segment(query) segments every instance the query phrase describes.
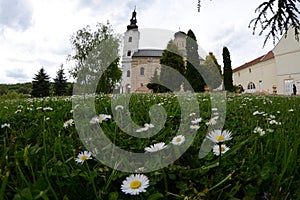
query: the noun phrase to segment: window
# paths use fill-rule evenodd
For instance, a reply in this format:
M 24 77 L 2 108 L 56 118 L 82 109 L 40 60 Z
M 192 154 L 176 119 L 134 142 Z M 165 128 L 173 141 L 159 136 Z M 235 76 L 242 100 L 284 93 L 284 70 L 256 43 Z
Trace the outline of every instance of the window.
M 128 40 L 128 42 L 132 42 L 132 37 L 130 36 Z
M 250 67 L 249 69 L 249 73 L 253 72 L 252 71 Z
M 129 50 L 128 49 L 127 56 L 131 56 L 131 51 Z
M 248 89 L 250 90 L 255 89 L 255 84 L 252 82 L 251 81 L 248 85 Z
M 130 77 L 130 70 L 128 70 L 127 73 L 127 77 Z
M 240 72 L 238 72 L 238 77 L 240 77 Z
M 144 75 L 144 68 L 142 66 L 140 69 L 140 75 Z
M 142 86 L 140 87 L 143 87 L 143 83 L 139 84 Z

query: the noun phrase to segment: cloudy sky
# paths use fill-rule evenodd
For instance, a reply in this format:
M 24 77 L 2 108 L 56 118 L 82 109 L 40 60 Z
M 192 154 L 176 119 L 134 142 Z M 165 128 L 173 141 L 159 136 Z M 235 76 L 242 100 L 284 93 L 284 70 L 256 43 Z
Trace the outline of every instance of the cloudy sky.
M 0 0 L 0 83 L 9 83 L 30 82 L 41 66 L 53 79 L 60 65 L 64 64 L 66 73 L 71 66 L 66 57 L 73 52 L 70 42 L 70 38 L 76 31 L 89 25 L 93 28 L 97 22 L 106 23 L 108 19 L 116 33 L 124 33 L 131 17 L 132 10 L 136 5 L 137 18 L 139 29 L 153 28 L 175 32 L 179 30 L 186 32 L 191 28 L 195 34 L 199 45 L 205 52 L 213 52 L 218 60 L 219 64 L 223 65 L 222 60 L 222 49 L 225 45 L 230 51 L 233 69 L 257 57 L 266 53 L 274 47 L 271 39 L 263 49 L 264 36 L 252 35 L 252 31 L 248 26 L 249 22 L 256 16 L 255 9 L 263 0 L 244 1 L 238 0 L 201 0 L 201 9 L 199 13 L 197 6 L 198 0 L 189 0 L 185 1 L 173 0 L 132 0 L 128 1 L 120 0 L 40 0 Z M 141 46 L 145 37 L 141 36 Z

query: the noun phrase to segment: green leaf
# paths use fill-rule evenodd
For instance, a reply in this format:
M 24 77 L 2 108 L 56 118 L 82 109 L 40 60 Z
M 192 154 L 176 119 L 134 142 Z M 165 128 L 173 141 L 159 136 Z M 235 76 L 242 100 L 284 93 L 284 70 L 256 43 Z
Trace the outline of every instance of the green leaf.
M 109 200 L 117 200 L 119 195 L 118 192 L 111 192 L 109 195 Z
M 156 193 L 151 195 L 150 195 L 147 200 L 155 200 L 164 198 L 164 196 L 160 193 Z

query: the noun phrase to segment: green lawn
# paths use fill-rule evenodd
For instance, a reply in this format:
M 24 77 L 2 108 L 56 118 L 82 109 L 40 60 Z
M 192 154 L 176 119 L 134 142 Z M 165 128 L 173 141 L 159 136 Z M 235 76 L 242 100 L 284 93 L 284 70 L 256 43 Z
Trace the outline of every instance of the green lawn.
M 160 199 L 230 199 L 300 199 L 300 125 L 300 98 L 291 97 L 227 94 L 226 99 L 219 103 L 226 106 L 226 110 L 221 110 L 212 106 L 211 96 L 207 94 L 196 94 L 198 110 L 191 105 L 191 94 L 174 95 L 170 94 L 160 94 L 158 95 L 132 95 L 128 104 L 128 110 L 121 116 L 131 120 L 138 126 L 143 127 L 145 123 L 152 123 L 154 127 L 142 129 L 140 132 L 149 134 L 149 137 L 140 138 L 127 134 L 126 130 L 131 130 L 133 135 L 139 133 L 132 131 L 136 127 L 126 123 L 119 127 L 116 121 L 121 119 L 119 115 L 113 115 L 115 105 L 111 108 L 112 99 L 117 99 L 115 95 L 99 95 L 91 101 L 95 104 L 96 114 L 111 115 L 111 118 L 102 121 L 100 125 L 107 137 L 117 146 L 129 152 L 154 154 L 158 152 L 145 152 L 145 148 L 163 141 L 168 148 L 173 145 L 183 154 L 170 164 L 154 171 L 147 172 L 152 166 L 150 162 L 136 168 L 136 172 L 144 175 L 148 178 L 149 182 L 144 191 L 136 195 L 125 194 L 121 189 L 122 184 L 132 173 L 115 170 L 107 166 L 97 159 L 99 154 L 104 159 L 108 159 L 105 148 L 101 149 L 89 149 L 83 144 L 89 143 L 83 137 L 79 138 L 78 132 L 84 132 L 91 126 L 90 122 L 95 113 L 84 113 L 89 105 L 85 105 L 85 98 L 78 101 L 78 97 L 55 97 L 35 99 L 13 100 L 1 100 L 0 105 L 0 199 L 111 199 L 147 199 L 151 200 Z M 212 150 L 200 160 L 199 153 L 201 145 L 209 130 L 214 129 L 214 124 L 209 129 L 207 124 L 212 117 L 219 116 L 216 121 L 223 119 L 222 115 L 226 116 L 223 129 L 232 132 L 232 139 L 223 143 L 230 149 L 220 156 L 215 156 Z M 80 163 L 76 162 L 78 154 L 86 150 L 90 150 L 93 154 L 90 158 Z M 185 141 L 179 145 L 172 144 L 172 139 L 178 134 L 185 136 Z M 201 122 L 193 124 L 199 126 L 197 130 L 191 129 L 192 121 L 201 117 Z M 74 118 L 74 124 L 63 126 L 66 121 Z M 126 110 L 120 106 L 115 112 L 122 112 Z M 187 144 L 185 153 L 180 151 Z M 197 133 L 193 136 L 189 135 L 193 130 Z M 183 104 L 178 96 L 183 96 Z M 122 105 L 122 101 L 118 101 L 118 105 L 127 106 Z M 195 108 L 195 116 L 191 113 Z M 148 111 L 154 108 L 150 115 Z M 98 126 L 94 124 L 96 132 Z M 188 109 L 183 111 L 182 106 Z

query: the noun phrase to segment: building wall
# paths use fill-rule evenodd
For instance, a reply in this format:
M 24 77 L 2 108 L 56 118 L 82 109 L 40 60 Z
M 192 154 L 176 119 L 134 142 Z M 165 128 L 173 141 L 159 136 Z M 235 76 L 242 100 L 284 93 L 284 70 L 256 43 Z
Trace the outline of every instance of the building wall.
M 266 61 L 258 63 L 249 67 L 245 68 L 233 73 L 233 85 L 237 85 L 241 84 L 245 90 L 245 92 L 254 93 L 260 92 L 267 93 L 272 93 L 273 91 L 273 85 L 276 85 L 277 82 L 276 77 L 276 66 L 275 59 L 273 58 Z M 255 84 L 255 89 L 252 89 L 248 90 L 248 86 L 251 82 Z
M 300 89 L 300 42 L 299 42 L 295 40 L 294 31 L 291 27 L 287 33 L 287 37 L 283 36 L 279 42 L 275 47 L 273 51 L 275 56 L 277 71 L 277 81 L 278 93 L 288 95 L 293 91 L 288 88 L 292 88 L 291 87 L 287 85 L 294 84 L 295 84 L 298 92 Z
M 135 92 L 138 88 L 142 86 L 146 86 L 150 81 L 150 79 L 153 75 L 156 69 L 159 73 L 160 71 L 160 57 L 133 57 L 132 60 L 132 77 L 135 77 L 131 79 L 131 92 Z M 144 75 L 141 75 L 140 72 L 141 68 L 144 68 Z
M 122 72 L 121 91 L 119 92 L 124 93 L 129 93 L 131 89 L 131 76 L 132 78 L 131 68 L 132 56 L 134 52 L 138 51 L 140 36 L 140 31 L 139 33 L 138 29 L 129 29 L 131 30 L 127 30 L 124 35 L 124 44 L 122 56 Z M 127 74 L 127 71 L 130 71 L 130 75 L 128 78 Z M 128 51 L 131 51 L 130 56 L 128 55 Z M 130 42 L 129 40 L 130 36 L 132 38 Z

